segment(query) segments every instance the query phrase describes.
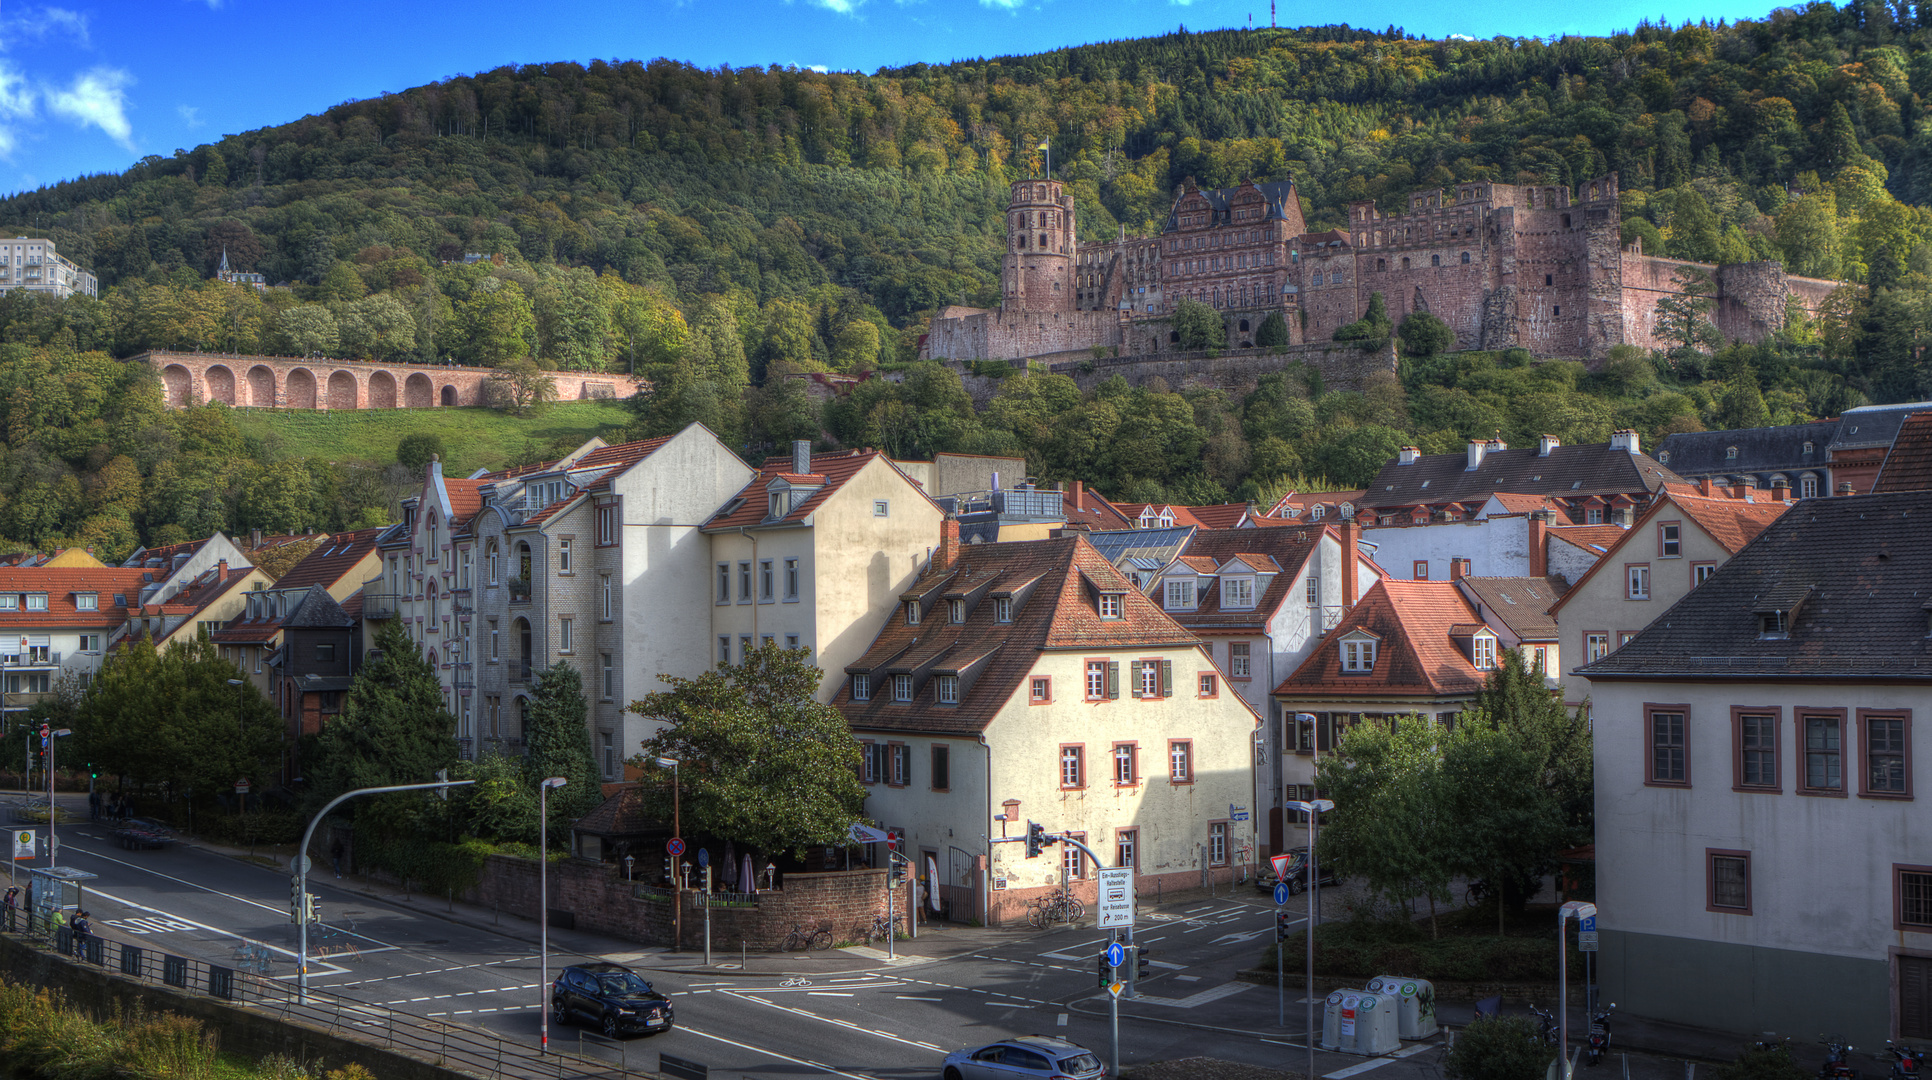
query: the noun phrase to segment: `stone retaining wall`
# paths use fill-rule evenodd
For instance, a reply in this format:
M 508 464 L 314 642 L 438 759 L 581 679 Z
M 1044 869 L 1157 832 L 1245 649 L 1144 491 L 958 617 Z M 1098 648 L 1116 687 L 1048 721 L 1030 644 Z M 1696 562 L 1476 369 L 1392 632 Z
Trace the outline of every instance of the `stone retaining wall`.
M 422 408 L 488 405 L 487 388 L 493 369 L 464 366 L 395 365 L 325 359 L 155 351 L 131 358 L 130 362 L 147 363 L 162 380 L 166 405 L 172 409 L 218 401 L 231 406 L 343 411 L 390 408 Z M 580 372 L 545 371 L 554 382 L 557 401 L 627 397 L 631 390 L 629 376 Z

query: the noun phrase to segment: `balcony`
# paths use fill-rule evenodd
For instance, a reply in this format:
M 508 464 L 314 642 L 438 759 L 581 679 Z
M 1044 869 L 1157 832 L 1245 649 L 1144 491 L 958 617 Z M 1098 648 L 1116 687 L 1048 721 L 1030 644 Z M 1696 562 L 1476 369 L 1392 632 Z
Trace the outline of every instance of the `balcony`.
M 507 681 L 512 684 L 529 684 L 532 680 L 532 664 L 529 658 L 510 660 L 507 664 Z
M 457 616 L 470 616 L 475 614 L 474 604 L 468 600 L 460 599 L 452 599 L 451 605 L 453 614 Z
M 467 661 L 452 663 L 451 686 L 457 689 L 475 689 L 474 663 Z
M 1005 517 L 1056 519 L 1063 517 L 1062 492 L 1028 488 L 963 492 L 953 497 L 955 512 L 959 514 L 992 513 Z
M 1318 607 L 1311 607 L 1311 619 L 1315 621 L 1318 628 L 1318 633 L 1325 634 L 1337 627 L 1346 613 L 1346 608 L 1340 605 L 1327 605 Z
M 61 652 L 42 649 L 35 649 L 23 654 L 0 656 L 0 669 L 13 670 L 29 670 L 45 668 L 56 668 L 61 665 L 63 656 Z
M 531 598 L 531 582 L 525 579 L 511 578 L 506 582 L 509 593 L 509 603 L 528 603 Z
M 388 593 L 372 593 L 364 592 L 363 597 L 363 616 L 367 619 L 387 620 L 396 617 L 398 605 L 402 598 L 400 594 Z

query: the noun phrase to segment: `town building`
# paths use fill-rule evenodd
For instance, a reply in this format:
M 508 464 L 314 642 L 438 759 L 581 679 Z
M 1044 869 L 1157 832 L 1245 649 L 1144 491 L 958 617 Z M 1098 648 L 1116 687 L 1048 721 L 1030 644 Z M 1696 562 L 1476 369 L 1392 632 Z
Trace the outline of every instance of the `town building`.
M 62 678 L 72 678 L 80 687 L 90 683 L 99 670 L 108 649 L 127 622 L 129 605 L 138 603 L 145 583 L 143 570 L 120 568 L 0 567 L 0 719 L 18 714 L 53 690 Z
M 232 567 L 224 560 L 186 580 L 180 589 L 169 596 L 160 592 L 128 607 L 126 623 L 116 640 L 148 638 L 159 648 L 197 640 L 201 635 L 218 633 L 229 621 L 245 614 L 248 595 L 271 584 L 268 574 L 247 564 Z
M 866 652 L 884 619 L 930 559 L 945 511 L 887 457 L 875 451 L 846 451 L 813 455 L 803 441 L 794 443 L 791 456 L 770 458 L 742 489 L 716 500 L 702 530 L 710 540 L 705 592 L 693 594 L 692 612 L 709 607 L 713 664 L 739 663 L 752 648 L 768 644 L 809 650 L 814 663 L 828 673 L 837 672 Z M 839 686 L 829 676 L 819 695 L 829 701 Z M 694 634 L 685 635 L 692 647 L 698 643 Z
M 153 547 L 138 547 L 120 565 L 125 568 L 138 568 L 147 572 L 147 580 L 152 587 L 143 590 L 142 603 L 154 603 L 166 601 L 207 571 L 225 563 L 231 567 L 250 566 L 253 561 L 245 550 L 223 533 L 217 532 L 207 538 Z
M 1806 423 L 1749 429 L 1676 433 L 1665 436 L 1656 447 L 1656 460 L 1692 483 L 1708 480 L 1727 490 L 1743 482 L 1773 495 L 1776 487 L 1789 489 L 1785 497 L 1812 498 L 1835 493 L 1830 448 L 1842 422 L 1837 418 Z
M 231 268 L 227 251 L 224 246 L 216 273 L 217 280 L 225 284 L 236 284 L 251 287 L 258 291 L 264 291 L 267 286 L 265 276 L 259 273 L 238 271 Z
M 1543 435 L 1533 448 L 1510 449 L 1502 440 L 1471 440 L 1465 454 L 1426 455 L 1410 446 L 1385 463 L 1356 505 L 1364 526 L 1422 525 L 1470 519 L 1483 512 L 1497 493 L 1542 497 L 1571 524 L 1611 524 L 1617 513 L 1645 506 L 1663 485 L 1683 479 L 1642 452 L 1636 431 L 1617 431 L 1608 443 L 1565 447 L 1555 436 Z
M 1028 860 L 1021 844 L 985 844 L 984 837 L 1023 836 L 1028 821 L 1082 838 L 1106 864 L 1136 868 L 1140 894 L 1230 880 L 1235 868 L 1252 864 L 1255 714 L 1223 681 L 1197 636 L 1169 618 L 1078 534 L 1042 541 L 963 546 L 950 520 L 931 560 L 874 625 L 874 638 L 838 666 L 827 665 L 839 707 L 861 744 L 867 814 L 900 836 L 921 869 L 936 868 L 941 902 L 954 918 L 1009 926 L 1064 877 L 1092 904 L 1094 864 L 1073 847 L 1049 847 L 1045 858 Z
M 266 696 L 275 699 L 277 670 L 272 661 L 282 644 L 284 621 L 306 598 L 312 587 L 319 587 L 352 618 L 360 621 L 363 585 L 372 583 L 381 588 L 382 558 L 377 545 L 386 528 L 378 527 L 328 535 L 273 584 L 247 594 L 243 610 L 210 635 L 225 657 Z M 250 546 L 253 551 L 275 550 L 275 538 L 253 538 Z M 359 655 L 362 643 L 359 635 L 353 649 Z
M 1724 493 L 1707 478 L 1696 487 L 1671 485 L 1549 609 L 1564 645 L 1577 666 L 1588 665 L 1621 647 L 1686 596 L 1768 526 L 1785 514 L 1791 505 L 1741 486 Z M 1588 678 L 1573 674 L 1565 679 L 1565 700 L 1571 704 L 1580 703 L 1594 692 Z
M 1552 690 L 1561 684 L 1561 637 L 1556 619 L 1550 614 L 1550 606 L 1566 593 L 1563 579 L 1542 577 L 1462 577 L 1454 584 L 1475 610 L 1478 620 L 1496 633 L 1500 648 L 1517 651 L 1527 671 L 1541 674 Z
M 285 782 L 301 774 L 300 737 L 318 733 L 327 721 L 340 713 L 363 659 L 358 620 L 317 582 L 301 592 L 292 609 L 279 619 L 281 643 L 271 662 L 272 678 L 268 696 L 285 724 Z
M 63 299 L 76 294 L 91 297 L 98 296 L 98 282 L 94 275 L 58 253 L 56 244 L 51 239 L 20 236 L 7 240 L 0 238 L 0 295 L 18 289 L 35 293 L 45 293 Z
M 1385 214 L 1370 200 L 1350 204 L 1345 228 L 1309 232 L 1293 181 L 1245 182 L 1232 188 L 1201 189 L 1191 179 L 1179 187 L 1159 235 L 1080 244 L 1073 196 L 1058 179 L 1032 178 L 1012 183 L 1006 213 L 1001 305 L 996 310 L 947 305 L 935 314 L 920 355 L 959 361 L 1050 356 L 1098 349 L 1142 357 L 1181 348 L 1170 318 L 1180 300 L 1194 300 L 1223 315 L 1229 348 L 1253 348 L 1263 322 L 1280 315 L 1289 344 L 1331 341 L 1336 330 L 1361 318 L 1373 294 L 1380 293 L 1396 322 L 1417 311 L 1435 314 L 1455 333 L 1455 349 L 1526 348 L 1541 356 L 1602 358 L 1615 344 L 1662 348 L 1654 333 L 1656 301 L 1682 292 L 1686 278 L 1708 275 L 1715 327 L 1727 338 L 1757 342 L 1783 326 L 1788 298 L 1814 314 L 1838 283 L 1790 276 L 1775 261 L 1713 266 L 1658 258 L 1620 244 L 1620 194 L 1615 173 L 1567 186 L 1470 182 L 1412 192 L 1404 213 Z
M 1912 738 L 1915 715 L 1925 710 L 1932 667 L 1926 661 L 1932 549 L 1923 539 L 1932 491 L 1901 492 L 1804 501 L 1769 525 L 1683 599 L 1621 647 L 1579 669 L 1593 690 L 1600 995 L 1631 1015 L 1733 1031 L 1830 1032 L 1860 1046 L 1932 1039 L 1932 852 L 1916 798 L 1916 777 L 1927 768 L 1926 740 Z

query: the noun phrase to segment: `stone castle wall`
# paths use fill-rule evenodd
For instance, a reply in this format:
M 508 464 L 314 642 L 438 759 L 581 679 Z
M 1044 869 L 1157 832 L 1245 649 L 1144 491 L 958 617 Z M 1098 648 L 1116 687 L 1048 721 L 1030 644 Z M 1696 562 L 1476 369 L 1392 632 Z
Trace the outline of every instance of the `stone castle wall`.
M 153 368 L 162 381 L 166 404 L 172 409 L 218 401 L 231 406 L 339 411 L 368 409 L 473 406 L 488 405 L 486 388 L 493 369 L 464 366 L 395 365 L 324 359 L 155 351 L 130 358 Z M 626 397 L 628 376 L 554 371 L 546 373 L 555 383 L 557 401 Z
M 1393 343 L 1376 352 L 1367 352 L 1349 345 L 1331 342 L 1289 346 L 1278 349 L 1233 349 L 1220 352 L 1176 352 L 1097 358 L 1070 353 L 1040 361 L 1050 372 L 1070 377 L 1088 393 L 1117 374 L 1138 388 L 1159 377 L 1175 392 L 1190 387 L 1240 389 L 1252 386 L 1261 376 L 1305 365 L 1319 374 L 1326 390 L 1360 391 L 1371 375 L 1396 372 L 1397 358 Z M 1026 377 L 1027 369 L 1022 367 L 1003 379 L 972 374 L 961 361 L 947 364 L 958 371 L 977 408 L 984 409 L 1008 379 Z

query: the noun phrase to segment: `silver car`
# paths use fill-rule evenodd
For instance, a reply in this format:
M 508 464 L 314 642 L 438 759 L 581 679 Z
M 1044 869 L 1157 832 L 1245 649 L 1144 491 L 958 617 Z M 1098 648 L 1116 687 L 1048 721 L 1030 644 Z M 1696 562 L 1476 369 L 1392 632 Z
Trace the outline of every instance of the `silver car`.
M 943 1080 L 1089 1080 L 1104 1076 L 1105 1070 L 1097 1055 L 1078 1045 L 1060 1038 L 1033 1035 L 1004 1040 L 977 1048 L 954 1051 L 944 1060 Z

